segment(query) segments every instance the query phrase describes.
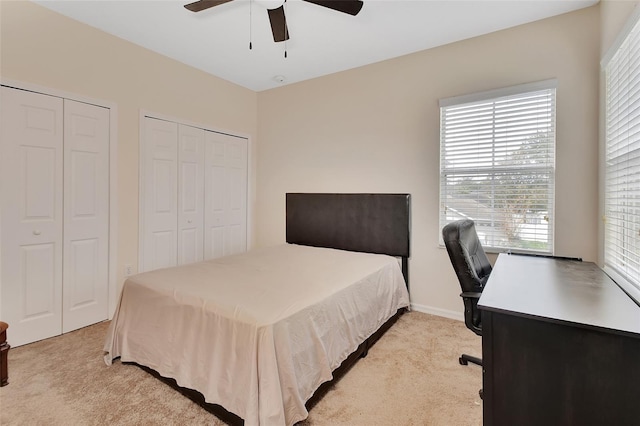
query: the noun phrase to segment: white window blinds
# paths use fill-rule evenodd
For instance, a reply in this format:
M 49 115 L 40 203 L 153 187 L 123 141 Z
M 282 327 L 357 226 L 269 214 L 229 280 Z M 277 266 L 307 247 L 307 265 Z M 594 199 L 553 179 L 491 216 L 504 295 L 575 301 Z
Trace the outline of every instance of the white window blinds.
M 546 253 L 553 253 L 553 217 L 555 154 L 555 81 L 515 87 L 498 91 L 441 101 L 440 214 L 440 228 L 452 221 L 465 218 L 473 219 L 483 247 L 501 250 L 508 249 Z
M 639 24 L 636 23 L 605 67 L 605 118 L 606 122 L 605 139 L 605 181 L 604 185 L 605 211 L 605 236 L 604 253 L 605 269 L 612 270 L 640 290 L 640 33 Z

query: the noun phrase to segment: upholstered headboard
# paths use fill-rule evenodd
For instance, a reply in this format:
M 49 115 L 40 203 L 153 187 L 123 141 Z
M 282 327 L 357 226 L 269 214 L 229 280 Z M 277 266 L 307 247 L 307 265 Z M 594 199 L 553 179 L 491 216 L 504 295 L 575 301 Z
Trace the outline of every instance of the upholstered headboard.
M 410 252 L 410 194 L 357 194 L 325 193 L 286 193 L 286 241 L 290 243 L 355 251 L 384 254 L 403 258 L 403 273 L 408 283 L 408 259 Z

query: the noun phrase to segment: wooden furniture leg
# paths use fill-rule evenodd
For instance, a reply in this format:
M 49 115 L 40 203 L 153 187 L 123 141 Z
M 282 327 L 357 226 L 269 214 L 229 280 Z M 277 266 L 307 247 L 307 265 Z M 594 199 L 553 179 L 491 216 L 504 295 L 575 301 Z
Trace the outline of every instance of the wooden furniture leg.
M 5 386 L 9 384 L 8 379 L 8 353 L 10 346 L 6 340 L 6 331 L 8 327 L 8 324 L 0 321 L 0 387 Z

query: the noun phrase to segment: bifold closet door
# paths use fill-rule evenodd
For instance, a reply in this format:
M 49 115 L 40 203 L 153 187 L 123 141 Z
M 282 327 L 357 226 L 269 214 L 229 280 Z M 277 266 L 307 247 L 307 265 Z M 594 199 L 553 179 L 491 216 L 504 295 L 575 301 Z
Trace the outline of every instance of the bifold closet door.
M 204 130 L 168 121 L 145 117 L 145 138 L 142 153 L 144 164 L 143 169 L 142 196 L 144 200 L 143 235 L 143 271 L 191 263 L 203 260 L 204 164 Z
M 0 226 L 1 236 L 0 317 L 11 325 L 11 344 L 17 346 L 50 337 L 108 319 L 109 151 L 109 109 L 18 89 L 2 87 L 0 119 L 0 164 L 2 212 Z
M 179 265 L 191 263 L 203 260 L 204 178 L 204 130 L 186 125 L 178 124 L 178 163 L 179 167 L 178 174 L 178 248 L 177 252 Z
M 177 189 L 178 153 L 178 128 L 177 123 L 145 117 L 144 122 L 145 130 L 144 145 L 141 151 L 143 169 L 142 173 L 143 203 L 143 229 L 142 272 L 166 267 L 177 266 L 177 228 L 178 212 L 177 201 L 178 193 Z
M 141 142 L 141 242 L 141 272 L 190 263 L 246 251 L 247 193 L 247 167 L 248 145 L 247 139 L 218 133 L 191 126 L 144 116 L 144 136 Z
M 17 346 L 60 334 L 62 321 L 62 265 L 63 243 L 63 99 L 5 87 L 1 87 L 0 114 L 1 238 L 1 319 L 10 324 L 11 344 Z
M 246 251 L 247 213 L 247 172 L 248 144 L 247 139 L 213 132 L 205 132 L 205 211 L 204 226 L 205 249 L 204 258 L 209 259 Z
M 109 180 L 109 109 L 64 99 L 64 221 L 63 244 L 63 311 L 62 332 L 65 333 L 103 320 L 108 318 Z

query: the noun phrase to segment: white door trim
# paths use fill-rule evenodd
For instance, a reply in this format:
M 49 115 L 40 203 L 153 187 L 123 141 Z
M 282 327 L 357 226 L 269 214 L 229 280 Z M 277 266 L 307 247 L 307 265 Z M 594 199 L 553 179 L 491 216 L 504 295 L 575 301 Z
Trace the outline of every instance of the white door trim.
M 253 204 L 253 180 L 254 172 L 252 167 L 253 151 L 253 144 L 250 136 L 242 133 L 218 128 L 163 114 L 144 109 L 140 109 L 139 116 L 139 159 L 143 158 L 145 139 L 146 135 L 144 123 L 145 117 L 172 122 L 202 129 L 208 131 L 219 133 L 235 137 L 242 138 L 247 140 L 247 182 L 246 205 L 247 212 L 246 225 L 246 247 L 250 250 L 253 233 L 252 220 Z M 145 192 L 143 181 L 144 171 L 142 162 L 139 160 L 139 201 L 138 232 L 139 236 L 138 251 L 138 271 L 143 271 L 144 237 L 142 230 L 144 225 L 144 206 Z
M 117 273 L 117 260 L 118 212 L 117 145 L 118 139 L 117 104 L 113 102 L 86 96 L 25 82 L 1 78 L 0 85 L 11 87 L 24 90 L 86 103 L 106 108 L 110 111 L 109 117 L 110 121 L 109 152 L 109 264 L 108 268 L 109 274 L 108 319 L 112 318 L 116 308 L 118 300 Z

